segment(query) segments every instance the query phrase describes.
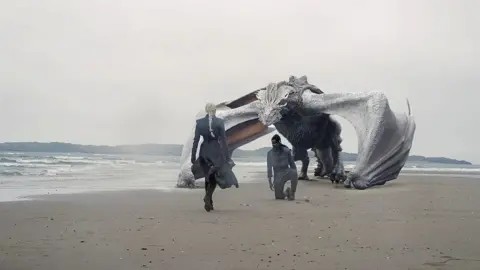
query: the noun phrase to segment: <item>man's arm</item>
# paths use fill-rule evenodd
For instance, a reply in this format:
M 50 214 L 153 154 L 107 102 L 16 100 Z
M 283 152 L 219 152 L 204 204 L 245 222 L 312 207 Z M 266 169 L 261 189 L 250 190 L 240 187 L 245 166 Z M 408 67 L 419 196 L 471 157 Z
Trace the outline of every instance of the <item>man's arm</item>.
M 271 153 L 270 150 L 267 154 L 267 174 L 268 180 L 270 185 L 272 185 L 272 179 L 271 181 L 272 175 L 272 160 Z
M 196 155 L 199 141 L 200 137 L 200 135 L 198 129 L 198 123 L 195 128 L 195 133 L 192 146 L 191 156 L 191 160 L 192 164 L 196 161 Z
M 293 156 L 291 150 L 288 150 L 288 160 L 290 167 L 291 168 L 296 170 L 297 169 L 296 166 L 295 162 L 293 158 Z

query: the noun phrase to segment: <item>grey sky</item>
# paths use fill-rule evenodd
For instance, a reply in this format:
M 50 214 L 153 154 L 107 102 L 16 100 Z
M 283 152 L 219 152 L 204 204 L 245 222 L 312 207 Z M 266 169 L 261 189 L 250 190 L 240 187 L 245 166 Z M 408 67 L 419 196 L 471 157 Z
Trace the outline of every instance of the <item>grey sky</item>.
M 479 126 L 480 44 L 480 1 L 426 0 L 325 1 L 317 0 L 244 0 L 240 1 L 208 0 L 0 0 L 0 141 L 62 141 L 97 144 L 147 143 L 184 143 L 194 114 L 208 101 L 219 102 L 235 98 L 272 82 L 288 79 L 289 75 L 307 75 L 310 82 L 327 92 L 385 91 L 395 111 L 407 111 L 405 99 L 409 98 L 418 125 L 412 153 L 434 156 L 441 155 L 471 160 L 480 163 L 480 150 L 475 143 L 480 134 Z M 344 127 L 344 150 L 356 153 L 357 140 L 353 128 L 345 121 L 340 120 Z M 268 138 L 263 138 L 247 146 L 251 148 L 268 145 Z

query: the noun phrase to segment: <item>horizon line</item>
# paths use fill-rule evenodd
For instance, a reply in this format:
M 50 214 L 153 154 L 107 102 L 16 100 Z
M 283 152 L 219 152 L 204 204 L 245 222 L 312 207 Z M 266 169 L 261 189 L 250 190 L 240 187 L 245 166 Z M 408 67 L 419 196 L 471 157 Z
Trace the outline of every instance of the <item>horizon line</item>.
M 176 143 L 136 143 L 114 144 L 115 145 L 107 144 L 86 144 L 69 142 L 55 141 L 2 141 L 4 142 L 0 142 L 0 144 L 17 143 L 40 143 L 45 144 L 54 143 L 69 144 L 73 145 L 94 146 L 101 146 L 116 147 L 123 146 L 154 145 L 178 145 L 183 147 L 184 144 Z M 418 156 L 432 158 L 447 158 L 449 157 L 441 156 L 427 156 L 419 154 L 409 154 L 409 156 Z M 270 146 L 263 146 L 265 147 L 260 147 L 253 150 L 249 150 L 237 148 L 243 151 L 254 151 L 263 148 L 267 148 Z M 348 152 L 342 151 L 342 153 L 354 154 L 358 155 L 358 152 Z M 473 163 L 464 159 L 457 159 L 455 160 L 461 161 L 465 161 L 473 164 Z M 455 159 L 453 158 L 448 158 L 451 159 Z

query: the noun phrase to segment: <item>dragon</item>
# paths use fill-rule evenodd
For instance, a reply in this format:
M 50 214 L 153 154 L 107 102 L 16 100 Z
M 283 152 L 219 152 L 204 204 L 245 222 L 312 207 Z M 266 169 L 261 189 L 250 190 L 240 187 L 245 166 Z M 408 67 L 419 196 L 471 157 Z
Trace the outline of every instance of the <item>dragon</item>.
M 242 146 L 276 130 L 290 142 L 295 161 L 302 161 L 299 179 L 308 180 L 307 170 L 309 164 L 308 149 L 314 152 L 317 162 L 314 174 L 318 176 L 328 176 L 334 182 L 342 181 L 345 187 L 363 190 L 396 179 L 405 164 L 412 146 L 416 127 L 408 99 L 407 100 L 408 113 L 396 113 L 391 110 L 386 94 L 379 92 L 337 93 L 325 93 L 315 86 L 309 83 L 306 76 L 296 77 L 291 75 L 289 80 L 276 83 L 270 83 L 265 87 L 234 100 L 217 104 L 217 116 L 224 119 L 228 145 L 230 153 Z M 355 167 L 346 175 L 339 155 L 342 150 L 341 125 L 331 116 L 339 116 L 344 118 L 354 126 L 358 140 L 358 153 Z M 192 172 L 190 159 L 193 139 L 193 129 L 183 148 L 180 162 L 181 166 L 177 182 L 178 187 L 191 186 L 198 179 L 204 177 L 201 172 Z M 194 120 L 204 117 L 205 112 L 199 112 Z

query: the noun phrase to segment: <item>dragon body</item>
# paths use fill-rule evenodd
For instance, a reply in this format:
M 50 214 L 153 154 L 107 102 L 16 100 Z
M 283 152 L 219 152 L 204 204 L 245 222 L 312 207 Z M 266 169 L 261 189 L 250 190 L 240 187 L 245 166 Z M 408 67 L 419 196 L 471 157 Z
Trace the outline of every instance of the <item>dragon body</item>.
M 321 90 L 314 86 L 309 84 L 305 76 L 298 78 L 291 76 L 288 82 L 283 82 L 276 86 L 278 92 L 278 87 L 283 85 L 291 88 L 284 101 L 280 101 L 284 104 L 280 113 L 281 117 L 277 120 L 273 124 L 278 132 L 287 139 L 292 146 L 292 150 L 295 161 L 301 161 L 302 165 L 299 176 L 299 180 L 309 180 L 307 172 L 310 161 L 307 150 L 312 150 L 315 154 L 317 165 L 315 172 L 315 176 L 324 176 L 329 175 L 331 180 L 337 182 L 345 177 L 342 164 L 339 158 L 341 138 L 341 125 L 325 113 L 311 114 L 304 106 L 302 96 L 303 92 L 307 90 L 317 94 L 324 94 Z
M 217 104 L 217 116 L 224 119 L 226 127 L 230 152 L 241 146 L 273 131 L 272 126 L 291 143 L 295 161 L 302 161 L 302 167 L 299 175 L 299 179 L 308 179 L 307 170 L 309 163 L 308 150 L 312 149 L 317 160 L 315 175 L 329 176 L 332 181 L 344 180 L 344 186 L 359 189 L 364 189 L 377 185 L 382 185 L 389 181 L 397 178 L 406 161 L 412 145 L 416 126 L 408 104 L 408 114 L 397 114 L 392 111 L 384 94 L 380 92 L 329 94 L 324 93 L 314 85 L 309 84 L 306 76 L 298 77 L 291 76 L 288 81 L 270 83 L 267 87 L 257 90 L 235 100 Z M 355 168 L 345 176 L 342 162 L 339 157 L 341 150 L 341 125 L 331 117 L 333 115 L 343 117 L 354 126 L 358 137 L 358 155 Z M 178 180 L 178 186 L 187 186 L 203 176 L 198 172 L 192 173 L 189 159 L 192 146 L 192 134 L 184 146 L 181 159 L 181 167 Z M 198 113 L 197 118 L 203 117 L 203 113 Z

